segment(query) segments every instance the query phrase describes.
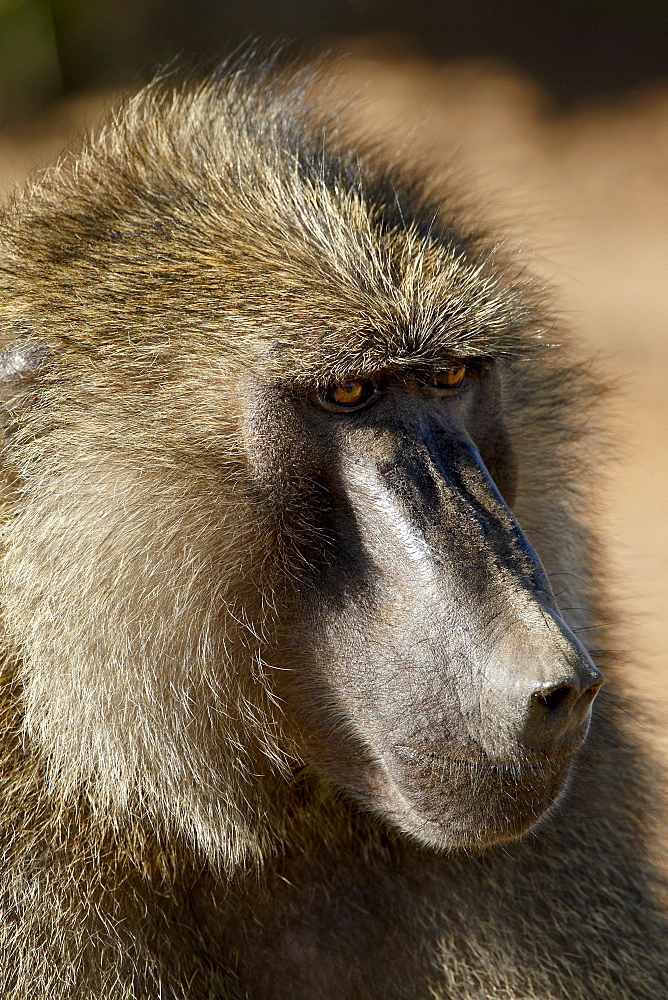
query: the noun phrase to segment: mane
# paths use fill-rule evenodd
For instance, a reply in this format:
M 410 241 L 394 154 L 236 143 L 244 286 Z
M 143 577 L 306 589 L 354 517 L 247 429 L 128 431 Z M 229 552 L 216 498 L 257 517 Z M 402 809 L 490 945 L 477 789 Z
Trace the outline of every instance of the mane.
M 239 406 L 244 379 L 261 377 L 283 390 L 303 393 L 346 376 L 447 365 L 453 357 L 500 359 L 508 392 L 507 418 L 518 461 L 517 515 L 561 589 L 574 628 L 591 621 L 590 539 L 581 517 L 592 402 L 600 391 L 597 376 L 552 343 L 554 324 L 539 289 L 498 243 L 468 225 L 453 196 L 438 197 L 410 179 L 413 168 L 387 173 L 370 154 L 353 152 L 314 108 L 314 76 L 245 62 L 215 78 L 182 88 L 160 80 L 121 104 L 105 126 L 52 168 L 37 174 L 7 208 L 0 225 L 0 336 L 12 393 L 4 460 L 10 479 L 3 539 L 4 625 L 12 652 L 10 678 L 20 682 L 21 736 L 39 755 L 54 802 L 86 802 L 100 824 L 120 827 L 141 816 L 157 831 L 174 831 L 229 870 L 264 855 L 283 833 L 272 802 L 302 765 L 298 735 L 286 731 L 267 639 L 280 625 L 292 597 L 293 558 L 270 527 L 259 534 L 249 513 L 256 510 L 248 469 L 248 417 Z

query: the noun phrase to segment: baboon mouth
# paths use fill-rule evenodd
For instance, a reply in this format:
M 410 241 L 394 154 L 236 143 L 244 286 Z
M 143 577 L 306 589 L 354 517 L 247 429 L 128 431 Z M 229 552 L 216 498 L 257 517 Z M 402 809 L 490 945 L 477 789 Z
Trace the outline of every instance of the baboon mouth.
M 570 759 L 583 742 L 579 741 L 553 754 L 523 754 L 513 758 L 492 757 L 482 752 L 477 756 L 463 757 L 440 753 L 418 747 L 414 748 L 399 744 L 392 747 L 396 755 L 404 761 L 417 764 L 447 767 L 477 768 L 482 769 L 486 767 L 517 774 L 528 773 Z

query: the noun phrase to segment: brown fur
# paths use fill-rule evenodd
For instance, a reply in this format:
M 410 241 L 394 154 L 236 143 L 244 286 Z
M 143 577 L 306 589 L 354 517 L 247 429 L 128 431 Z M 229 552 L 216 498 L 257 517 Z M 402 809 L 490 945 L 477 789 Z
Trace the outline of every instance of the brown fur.
M 530 279 L 446 202 L 438 213 L 416 186 L 386 178 L 374 161 L 340 149 L 331 128 L 311 121 L 308 77 L 274 78 L 272 68 L 255 65 L 191 89 L 154 85 L 126 103 L 82 152 L 37 176 L 9 205 L 0 224 L 0 327 L 4 356 L 6 503 L 3 524 L 3 610 L 6 652 L 2 695 L 0 995 L 9 999 L 55 998 L 438 998 L 520 1000 L 657 1000 L 668 995 L 666 919 L 658 903 L 659 879 L 648 858 L 656 780 L 638 750 L 612 668 L 565 800 L 525 838 L 475 854 L 441 854 L 414 842 L 341 796 L 308 767 L 302 737 L 282 702 L 280 674 L 293 666 L 292 612 L 314 539 L 300 504 L 273 510 L 253 469 L 280 461 L 263 451 L 264 416 L 248 386 L 304 391 L 351 375 L 479 355 L 503 358 L 505 412 L 517 470 L 515 513 L 542 558 L 572 628 L 602 620 L 592 543 L 582 515 L 592 471 L 592 411 L 599 385 L 553 326 Z

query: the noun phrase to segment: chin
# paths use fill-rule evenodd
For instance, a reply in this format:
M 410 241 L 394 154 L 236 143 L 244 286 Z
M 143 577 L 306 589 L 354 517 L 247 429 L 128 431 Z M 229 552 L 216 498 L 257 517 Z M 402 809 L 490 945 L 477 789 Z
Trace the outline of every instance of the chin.
M 555 760 L 532 764 L 485 761 L 433 760 L 401 767 L 401 774 L 393 775 L 379 796 L 377 787 L 374 803 L 364 796 L 375 813 L 383 815 L 394 826 L 426 846 L 443 851 L 482 850 L 493 845 L 518 838 L 533 828 L 559 801 L 567 785 L 571 764 L 569 756 Z

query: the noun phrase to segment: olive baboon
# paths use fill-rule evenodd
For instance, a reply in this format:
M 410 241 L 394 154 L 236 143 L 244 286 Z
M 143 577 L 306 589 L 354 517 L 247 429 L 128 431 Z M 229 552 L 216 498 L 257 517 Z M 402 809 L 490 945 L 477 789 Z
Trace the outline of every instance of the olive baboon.
M 573 633 L 600 617 L 593 545 L 581 515 L 593 458 L 588 428 L 599 381 L 559 336 L 532 282 L 494 240 L 408 175 L 387 173 L 372 155 L 356 155 L 311 110 L 309 75 L 246 63 L 204 84 L 177 89 L 157 83 L 126 103 L 82 151 L 39 175 L 5 209 L 0 227 L 1 380 L 4 421 L 2 776 L 2 997 L 119 1000 L 450 998 L 512 1000 L 657 1000 L 668 995 L 665 918 L 648 846 L 654 787 L 612 677 L 595 700 L 602 675 Z

